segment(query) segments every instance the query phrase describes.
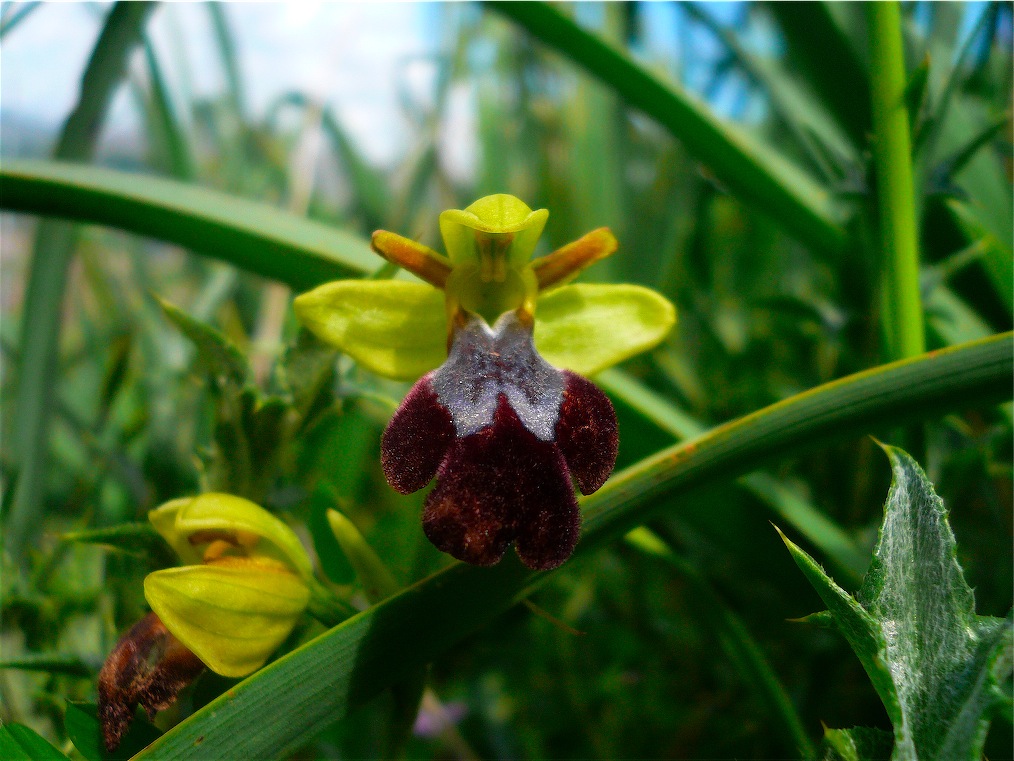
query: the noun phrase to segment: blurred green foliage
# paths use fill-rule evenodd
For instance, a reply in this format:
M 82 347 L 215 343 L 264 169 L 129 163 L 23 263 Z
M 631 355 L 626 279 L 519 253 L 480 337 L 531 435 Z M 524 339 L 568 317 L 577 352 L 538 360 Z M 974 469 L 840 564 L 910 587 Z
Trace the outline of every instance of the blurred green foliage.
M 437 214 L 491 192 L 508 192 L 551 212 L 543 252 L 607 224 L 622 243 L 619 253 L 586 273 L 589 280 L 638 283 L 658 289 L 678 306 L 679 324 L 669 342 L 602 381 L 620 415 L 620 469 L 698 431 L 884 361 L 877 199 L 871 156 L 870 58 L 862 4 L 677 4 L 660 13 L 636 2 L 553 6 L 620 54 L 599 68 L 557 21 L 468 4 L 435 7 L 442 35 L 431 99 L 401 99 L 413 142 L 392 172 L 367 161 L 334 109 L 293 88 L 257 117 L 251 112 L 229 19 L 243 7 L 207 5 L 224 90 L 211 98 L 169 91 L 165 71 L 189 69 L 142 38 L 122 80 L 142 121 L 146 172 L 271 205 L 365 239 L 380 226 L 438 246 Z M 338 506 L 404 586 L 446 565 L 419 530 L 422 496 L 399 497 L 385 483 L 379 467 L 379 434 L 408 386 L 379 379 L 308 341 L 294 321 L 286 286 L 168 245 L 94 226 L 73 228 L 73 266 L 49 316 L 27 312 L 18 297 L 7 299 L 1 322 L 4 521 L 22 510 L 25 542 L 15 549 L 4 526 L 0 719 L 30 726 L 74 758 L 66 701 L 94 701 L 94 674 L 118 636 L 145 611 L 140 580 L 165 560 L 139 540 L 100 545 L 61 541 L 62 534 L 140 521 L 158 503 L 209 488 L 229 488 L 286 517 L 316 550 L 324 574 L 354 601 L 366 604 L 354 571 L 330 531 L 326 510 Z M 398 745 L 411 758 L 598 758 L 793 757 L 806 750 L 793 721 L 815 747 L 826 725 L 891 728 L 875 691 L 844 640 L 828 632 L 788 621 L 823 607 L 767 522 L 773 519 L 851 590 L 873 548 L 891 470 L 868 438 L 854 437 L 777 460 L 769 470 L 678 495 L 650 523 L 664 553 L 618 542 L 574 559 L 532 595 L 541 616 L 519 604 L 433 662 L 416 732 L 406 736 L 406 710 L 388 693 L 307 741 L 300 758 L 388 757 Z M 1011 5 L 910 2 L 902 7 L 921 262 L 919 285 L 931 350 L 1011 329 Z M 947 504 L 961 562 L 982 615 L 1005 616 L 1012 600 L 1011 407 L 981 407 L 969 398 L 968 408 L 912 428 L 887 418 L 868 432 L 910 448 Z M 53 226 L 4 216 L 4 280 L 47 264 L 27 251 L 64 244 L 47 238 Z M 19 386 L 36 327 L 62 317 L 44 413 Z M 447 169 L 451 95 L 464 90 L 472 97 L 478 154 L 466 178 Z M 163 729 L 224 691 L 232 682 L 208 676 L 156 723 Z M 750 165 L 769 167 L 791 210 L 811 207 L 815 224 L 775 213 Z M 1010 713 L 996 721 L 984 751 L 990 759 L 1012 758 Z M 627 63 L 661 84 L 666 100 L 630 94 Z M 721 51 L 704 73 L 695 65 L 696 96 L 686 95 L 686 73 L 705 40 Z M 6 5 L 0 33 L 15 35 L 30 7 Z M 675 43 L 667 55 L 647 42 L 663 21 Z M 41 420 L 41 450 L 23 446 L 18 431 Z M 743 146 L 744 161 L 719 160 L 724 139 Z M 681 108 L 697 109 L 717 132 L 700 131 Z M 323 629 L 311 622 L 286 645 L 291 648 Z M 76 732 L 87 731 L 87 711 L 74 707 Z M 758 676 L 758 651 L 779 688 Z M 150 24 L 173 17 L 170 6 L 155 9 Z M 317 155 L 302 149 L 320 136 Z

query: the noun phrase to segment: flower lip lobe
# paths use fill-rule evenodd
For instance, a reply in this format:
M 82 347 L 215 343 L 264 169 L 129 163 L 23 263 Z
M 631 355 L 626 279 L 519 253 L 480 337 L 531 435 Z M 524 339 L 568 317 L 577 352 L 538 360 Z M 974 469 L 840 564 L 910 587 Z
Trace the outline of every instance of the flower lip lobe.
M 581 492 L 586 495 L 597 491 L 607 479 L 612 471 L 618 452 L 618 427 L 614 409 L 608 397 L 589 380 L 572 372 L 564 371 L 566 385 L 556 430 L 556 441 Z
M 458 559 L 481 567 L 496 564 L 513 542 L 523 564 L 538 571 L 556 568 L 571 555 L 578 539 L 580 519 L 572 478 L 584 494 L 598 489 L 611 472 L 617 452 L 616 417 L 608 398 L 587 379 L 549 365 L 534 348 L 532 327 L 512 312 L 505 313 L 491 329 L 480 316 L 470 315 L 457 330 L 447 363 L 421 379 L 408 394 L 383 435 L 381 460 L 390 485 L 404 494 L 422 488 L 436 474 L 437 484 L 425 502 L 423 529 L 434 546 Z
M 422 488 L 433 479 L 455 435 L 455 428 L 450 413 L 439 401 L 436 393 L 432 387 L 432 372 L 418 381 L 402 402 L 383 434 L 381 444 L 381 465 L 388 483 L 397 491 L 403 494 L 409 494 Z
M 502 393 L 496 407 L 493 424 L 478 432 L 455 440 L 439 472 L 436 486 L 427 499 L 423 519 L 424 532 L 436 547 L 458 559 L 475 565 L 490 566 L 500 561 L 510 543 L 514 541 L 522 562 L 531 569 L 546 570 L 560 566 L 572 553 L 579 534 L 580 515 L 564 458 L 555 443 L 540 440 L 524 426 Z
M 492 425 L 502 395 L 514 411 L 522 425 L 541 441 L 553 441 L 564 390 L 564 379 L 560 371 L 548 364 L 535 350 L 530 327 L 523 325 L 514 311 L 503 314 L 492 329 L 479 317 L 470 314 L 467 324 L 458 330 L 447 362 L 433 374 L 432 385 L 440 404 L 450 412 L 458 438 L 468 436 Z

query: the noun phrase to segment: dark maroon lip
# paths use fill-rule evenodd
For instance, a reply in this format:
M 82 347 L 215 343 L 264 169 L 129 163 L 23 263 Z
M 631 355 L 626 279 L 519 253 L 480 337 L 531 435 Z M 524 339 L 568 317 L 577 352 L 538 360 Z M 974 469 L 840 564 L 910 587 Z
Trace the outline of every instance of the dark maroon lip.
M 570 557 L 579 537 L 580 515 L 573 484 L 585 495 L 599 489 L 614 468 L 618 444 L 616 417 L 608 397 L 586 378 L 552 367 L 536 352 L 530 328 L 508 312 L 491 329 L 481 318 L 472 316 L 457 333 L 446 363 L 417 381 L 385 430 L 382 441 L 382 465 L 389 484 L 401 493 L 411 493 L 438 479 L 426 501 L 423 518 L 424 532 L 437 548 L 464 562 L 485 566 L 497 564 L 512 543 L 524 565 L 540 571 L 558 567 Z

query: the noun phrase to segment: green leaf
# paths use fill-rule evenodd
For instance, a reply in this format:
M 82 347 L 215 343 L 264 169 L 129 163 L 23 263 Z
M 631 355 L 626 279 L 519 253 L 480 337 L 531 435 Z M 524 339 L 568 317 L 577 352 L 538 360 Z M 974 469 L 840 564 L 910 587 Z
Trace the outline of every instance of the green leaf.
M 145 556 L 156 566 L 174 565 L 177 561 L 176 554 L 149 522 L 133 522 L 108 527 L 68 532 L 61 536 L 62 541 L 92 544 L 108 547 L 128 554 Z
M 1011 119 L 1010 114 L 1003 114 L 981 128 L 979 132 L 968 137 L 967 141 L 955 149 L 950 156 L 941 161 L 934 173 L 934 180 L 939 183 L 951 182 L 953 176 L 959 174 L 976 154 L 982 148 L 999 135 L 1008 125 Z
M 168 318 L 197 348 L 198 356 L 210 374 L 240 386 L 244 385 L 250 377 L 250 369 L 245 356 L 228 337 L 215 328 L 192 317 L 171 303 L 155 296 L 156 300 Z
M 28 727 L 17 723 L 0 724 L 0 757 L 8 761 L 67 761 L 67 757 L 45 739 Z
M 787 741 L 795 747 L 803 758 L 813 758 L 814 750 L 801 719 L 784 687 L 743 620 L 729 607 L 703 574 L 691 563 L 682 558 L 654 532 L 643 526 L 628 533 L 625 538 L 626 542 L 648 555 L 660 558 L 679 574 L 683 582 L 688 583 L 695 597 L 694 611 L 714 633 L 719 645 L 732 662 L 743 681 L 754 689 Z
M 904 92 L 904 100 L 910 117 L 913 134 L 912 141 L 914 154 L 918 154 L 919 137 L 928 90 L 927 87 L 929 79 L 930 58 L 927 53 L 908 77 Z
M 1012 255 L 1010 241 L 997 236 L 989 222 L 986 209 L 973 203 L 964 203 L 955 199 L 948 199 L 946 206 L 953 215 L 955 220 L 970 242 L 981 242 L 984 251 L 983 264 L 999 294 L 1009 308 L 1014 301 L 1014 259 Z
M 4 6 L 2 14 L 0 17 L 0 40 L 12 30 L 42 4 L 41 2 L 24 2 L 22 3 L 10 3 Z
M 775 514 L 798 531 L 822 551 L 842 570 L 859 581 L 868 564 L 868 556 L 846 530 L 801 495 L 770 473 L 758 471 L 742 476 L 738 482 L 747 491 L 770 506 Z M 596 375 L 596 383 L 611 396 L 619 399 L 659 427 L 679 439 L 688 439 L 704 434 L 706 427 L 671 402 L 621 370 L 611 369 Z
M 874 728 L 857 727 L 849 729 L 826 729 L 820 757 L 823 761 L 887 761 L 891 756 L 893 745 L 893 736 L 888 732 Z
M 871 126 L 870 95 L 868 73 L 854 45 L 855 35 L 851 35 L 841 17 L 856 12 L 860 8 L 842 8 L 833 3 L 818 2 L 790 5 L 778 2 L 768 2 L 765 7 L 777 24 L 787 46 L 788 64 L 796 74 L 807 82 L 812 93 L 819 98 L 851 138 L 854 146 L 861 150 L 866 147 Z
M 65 714 L 65 730 L 76 748 L 87 761 L 127 761 L 163 734 L 141 715 L 136 716 L 116 752 L 110 753 L 105 749 L 97 713 L 97 707 L 93 704 L 68 702 Z
M 152 132 L 159 137 L 168 168 L 174 178 L 182 180 L 191 180 L 195 175 L 194 163 L 191 150 L 177 114 L 151 38 L 147 35 L 144 41 L 145 60 L 150 87 L 149 122 Z
M 884 704 L 894 728 L 895 744 L 894 759 L 979 759 L 993 711 L 998 702 L 997 682 L 1001 668 L 1009 670 L 1013 622 L 975 615 L 973 593 L 965 581 L 956 557 L 956 544 L 948 524 L 944 506 L 916 462 L 903 451 L 885 446 L 894 474 L 885 509 L 885 516 L 872 564 L 855 599 L 842 590 L 801 550 L 786 539 L 792 557 L 828 606 L 835 627 L 844 635 L 864 666 Z
M 828 194 L 771 149 L 760 144 L 735 127 L 721 122 L 698 101 L 674 86 L 665 84 L 648 71 L 544 2 L 520 3 L 488 3 L 487 7 L 513 20 L 543 42 L 563 53 L 601 80 L 628 103 L 654 118 L 680 140 L 695 157 L 702 161 L 743 201 L 763 211 L 801 240 L 819 251 L 838 252 L 845 246 L 845 233 L 828 209 Z
M 335 348 L 321 341 L 309 330 L 301 329 L 298 333 L 295 341 L 287 348 L 282 365 L 285 386 L 291 395 L 293 405 L 301 421 L 305 424 L 318 403 L 326 404 L 332 401 L 326 390 L 334 376 L 337 353 Z
M 799 146 L 808 153 L 821 170 L 825 181 L 839 180 L 847 164 L 858 164 L 858 156 L 844 133 L 821 101 L 804 88 L 797 78 L 797 73 L 789 63 L 769 56 L 756 55 L 747 50 L 732 27 L 720 21 L 700 4 L 690 3 L 684 5 L 688 14 L 705 27 L 722 43 L 744 73 L 764 90 L 770 100 L 771 107 L 792 134 Z M 829 160 L 834 155 L 838 160 Z
M 389 378 L 413 380 L 442 364 L 446 357 L 447 331 L 443 292 L 424 284 L 398 281 L 361 281 L 351 280 L 328 283 L 296 298 L 294 304 L 297 316 L 305 326 L 323 340 L 338 347 L 369 370 Z
M 4 209 L 66 218 L 111 226 L 182 245 L 202 255 L 229 262 L 245 270 L 303 289 L 336 279 L 361 275 L 375 270 L 377 260 L 366 241 L 342 230 L 260 203 L 243 200 L 235 196 L 161 178 L 73 164 L 39 161 L 5 161 L 0 173 L 0 203 Z
M 608 285 L 576 284 L 553 289 L 540 296 L 537 301 L 534 339 L 537 350 L 552 365 L 586 375 L 590 375 L 653 347 L 662 341 L 676 323 L 675 309 L 669 301 L 650 289 L 632 285 Z
M 238 758 L 282 758 L 332 722 L 349 714 L 410 670 L 426 664 L 521 599 L 550 574 L 533 574 L 510 556 L 494 568 L 478 568 L 456 563 L 353 617 L 256 673 L 170 731 L 138 758 L 183 760 L 202 757 L 196 741 L 207 747 L 228 747 Z M 615 475 L 596 493 L 583 499 L 584 529 L 577 553 L 588 553 L 645 521 L 653 511 L 680 505 L 677 494 L 747 472 L 768 458 L 865 429 L 873 425 L 967 405 L 970 398 L 985 404 L 1009 396 L 1013 363 L 1011 333 L 880 368 L 827 384 L 722 426 L 686 444 L 668 448 Z

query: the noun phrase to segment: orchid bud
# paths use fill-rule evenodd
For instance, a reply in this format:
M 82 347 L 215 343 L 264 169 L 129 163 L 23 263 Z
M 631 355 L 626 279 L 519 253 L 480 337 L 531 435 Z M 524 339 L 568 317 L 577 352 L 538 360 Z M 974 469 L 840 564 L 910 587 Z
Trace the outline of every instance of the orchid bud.
M 259 668 L 290 633 L 306 607 L 310 597 L 311 561 L 294 532 L 277 518 L 250 501 L 229 494 L 209 493 L 190 498 L 174 500 L 148 513 L 152 524 L 190 565 L 156 571 L 145 578 L 144 589 L 147 602 L 177 638 L 215 672 L 228 677 L 244 676 Z

